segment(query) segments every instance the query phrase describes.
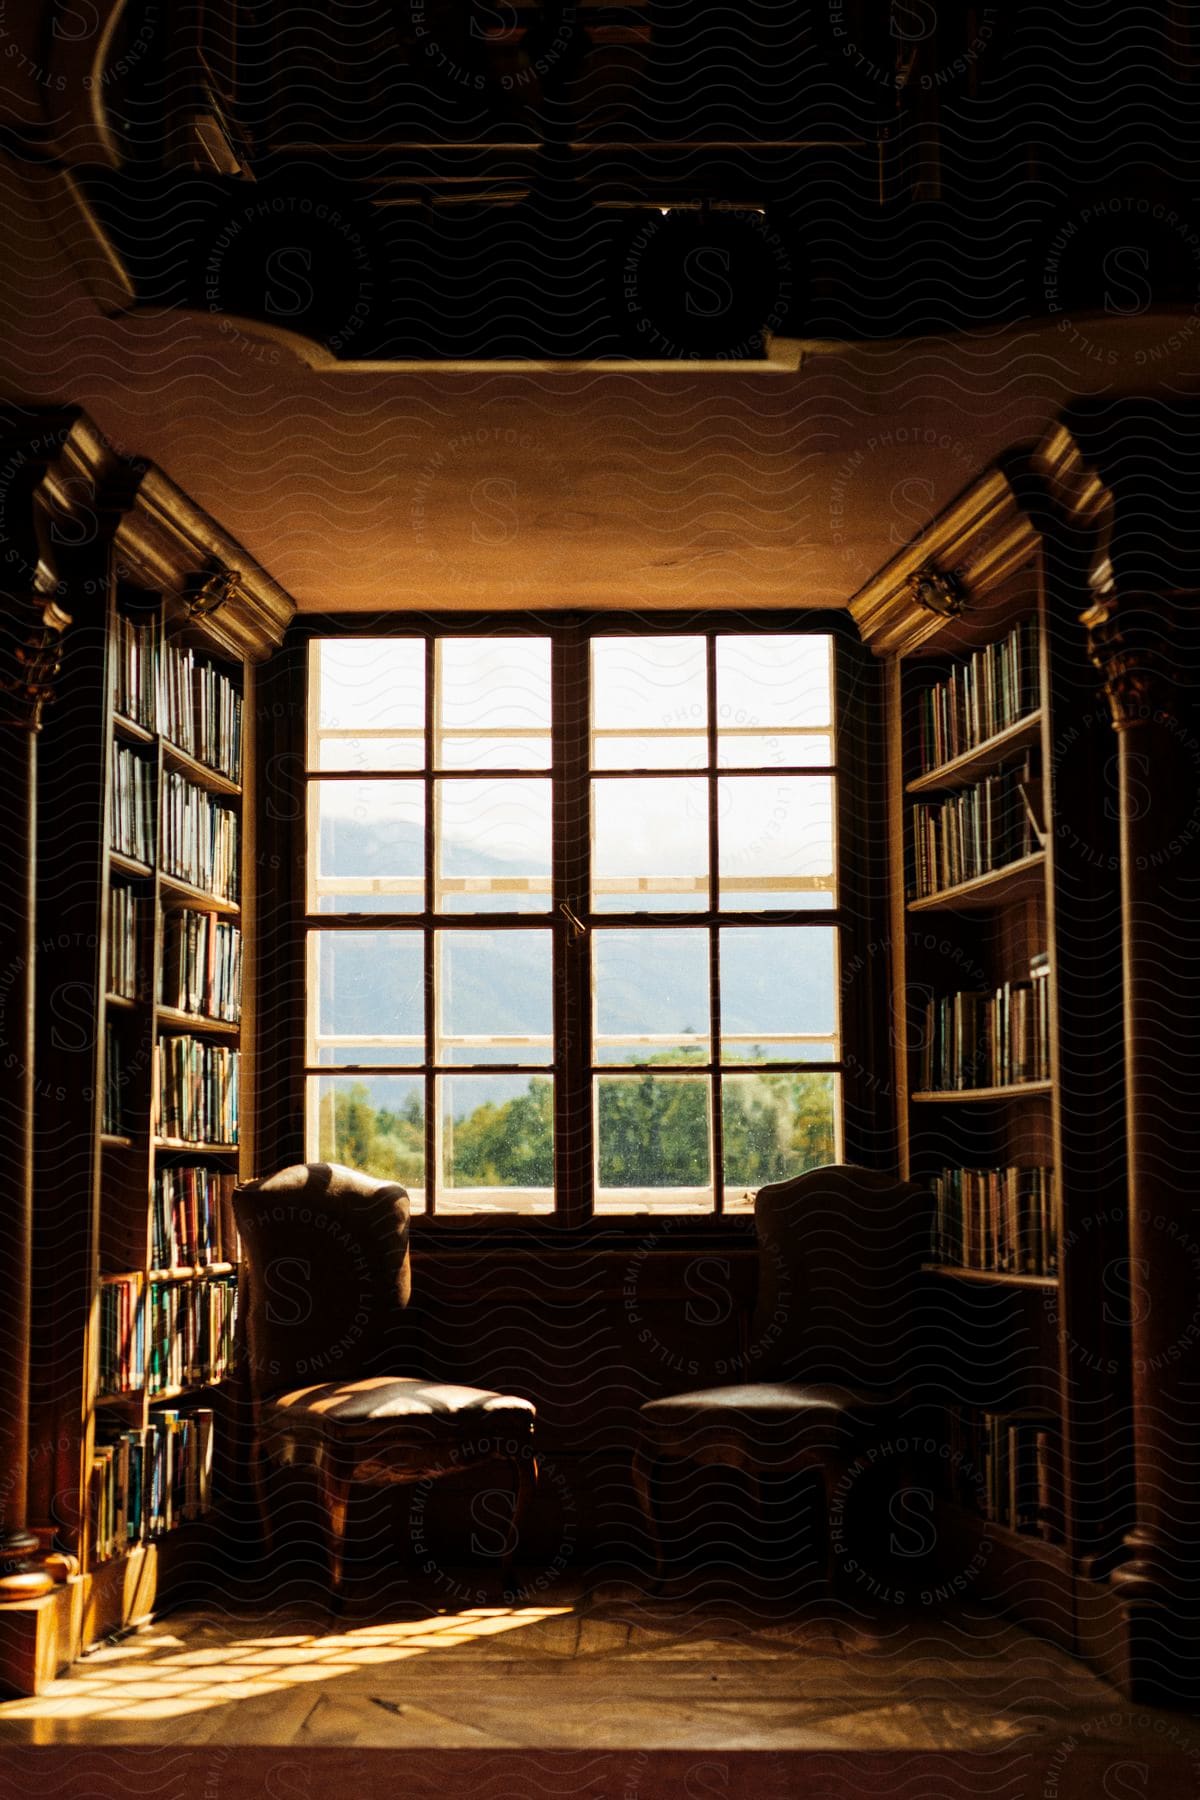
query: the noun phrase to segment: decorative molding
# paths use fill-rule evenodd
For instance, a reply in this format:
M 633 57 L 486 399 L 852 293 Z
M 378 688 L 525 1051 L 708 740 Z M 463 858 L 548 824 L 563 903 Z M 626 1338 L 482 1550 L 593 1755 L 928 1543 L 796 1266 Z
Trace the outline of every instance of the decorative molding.
M 43 708 L 54 699 L 54 684 L 61 667 L 61 642 L 63 632 L 72 620 L 52 596 L 8 594 L 0 597 L 2 620 L 0 627 L 0 726 L 36 733 L 41 729 Z
M 999 582 L 1038 554 L 1042 536 L 1019 500 L 1007 472 L 998 466 L 984 469 L 978 478 L 909 545 L 890 560 L 851 600 L 848 607 L 864 641 L 876 657 L 909 654 L 945 630 L 967 606 L 972 606 Z M 917 592 L 932 582 L 939 587 L 930 606 Z M 950 601 L 954 593 L 961 597 L 956 609 Z
M 189 618 L 211 618 L 232 598 L 240 579 L 240 572 L 219 566 L 186 577 L 184 584 L 184 601 Z
M 908 586 L 913 603 L 942 618 L 956 618 L 968 609 L 968 598 L 961 584 L 952 574 L 939 570 L 933 562 L 929 562 L 909 577 Z
M 1171 631 L 1170 614 L 1164 611 L 1165 596 L 1159 596 L 1153 605 L 1134 605 L 1128 597 L 1119 596 L 1111 578 L 1097 593 L 1095 600 L 1079 617 L 1087 633 L 1087 655 L 1103 678 L 1103 692 L 1110 709 L 1112 726 L 1118 732 L 1174 717 L 1175 683 L 1169 670 L 1169 660 L 1164 654 Z

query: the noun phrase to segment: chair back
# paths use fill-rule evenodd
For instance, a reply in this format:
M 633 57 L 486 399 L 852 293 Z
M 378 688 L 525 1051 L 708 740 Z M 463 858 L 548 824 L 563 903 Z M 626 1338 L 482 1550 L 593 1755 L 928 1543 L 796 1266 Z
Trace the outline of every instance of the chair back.
M 866 1390 L 885 1390 L 910 1385 L 921 1348 L 917 1299 L 920 1264 L 929 1254 L 930 1196 L 925 1189 L 885 1174 L 850 1165 L 827 1165 L 758 1190 L 755 1213 L 759 1250 L 759 1286 L 750 1339 L 750 1351 L 757 1359 L 748 1378 L 835 1383 Z
M 410 1296 L 409 1201 L 405 1188 L 332 1163 L 291 1166 L 272 1176 L 238 1186 L 234 1194 L 234 1211 L 243 1249 L 242 1309 L 246 1366 L 256 1400 L 329 1380 L 353 1380 L 372 1373 L 404 1374 L 404 1369 L 384 1366 L 396 1341 L 398 1324 Z

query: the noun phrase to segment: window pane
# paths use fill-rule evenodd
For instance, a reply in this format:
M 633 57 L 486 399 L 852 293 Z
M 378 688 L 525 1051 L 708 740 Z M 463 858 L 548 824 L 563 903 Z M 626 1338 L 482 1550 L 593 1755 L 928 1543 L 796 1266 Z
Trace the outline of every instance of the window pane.
M 697 637 L 605 637 L 592 642 L 592 767 L 597 768 L 692 768 L 707 766 L 707 697 L 705 639 Z
M 836 1060 L 835 930 L 831 927 L 782 927 L 732 928 L 720 931 L 721 1053 L 723 1062 L 804 1061 Z
M 547 638 L 488 637 L 438 639 L 437 767 L 450 769 L 546 768 L 550 765 L 551 679 L 551 646 Z
M 424 761 L 425 643 L 423 639 L 333 639 L 316 642 L 309 648 L 316 715 L 310 735 L 310 766 L 325 770 L 358 769 L 366 772 L 422 768 Z
M 830 777 L 780 776 L 772 777 L 723 777 L 718 781 L 719 805 L 720 908 L 748 911 L 775 909 L 827 908 L 835 904 L 833 869 L 833 783 Z
M 543 1212 L 553 1210 L 553 1079 L 548 1076 L 457 1075 L 438 1079 L 441 1132 L 441 1171 L 438 1198 L 438 1212 L 485 1211 Z
M 438 910 L 450 912 L 528 912 L 549 910 L 551 887 L 551 789 L 549 780 L 463 780 L 438 782 Z
M 309 833 L 309 910 L 317 913 L 422 911 L 424 891 L 424 795 L 422 782 L 410 780 L 318 781 L 311 783 Z
M 309 933 L 308 991 L 311 1023 L 308 1057 L 309 1064 L 421 1064 L 424 1060 L 424 997 L 423 942 L 419 932 L 342 931 Z
M 593 1060 L 598 1063 L 669 1063 L 707 1061 L 710 1055 L 708 932 L 687 928 L 678 930 L 597 930 L 592 939 L 595 1030 Z
M 386 1180 L 399 1181 L 408 1191 L 415 1213 L 424 1210 L 424 1081 L 422 1077 L 315 1076 L 308 1079 L 308 1154 L 316 1160 L 336 1162 Z
M 747 1211 L 759 1186 L 798 1175 L 808 1169 L 838 1161 L 836 1106 L 838 1078 L 831 1073 L 765 1073 L 729 1075 L 722 1077 L 722 1106 L 726 1211 Z
M 439 1037 L 436 1058 L 440 1064 L 545 1064 L 552 1061 L 552 938 L 549 931 L 438 932 Z
M 713 1209 L 711 1142 L 710 1087 L 709 1078 L 646 1073 L 636 1076 L 600 1076 L 595 1079 L 595 1122 L 597 1171 L 596 1212 L 630 1211 L 673 1212 Z
M 708 849 L 707 784 L 704 780 L 680 776 L 593 781 L 593 909 L 610 911 L 705 910 L 708 905 Z
M 831 760 L 828 730 L 831 723 L 831 638 L 823 636 L 773 634 L 716 638 L 718 761 L 721 766 L 769 767 L 827 763 Z M 805 734 L 823 726 L 826 734 L 810 737 Z

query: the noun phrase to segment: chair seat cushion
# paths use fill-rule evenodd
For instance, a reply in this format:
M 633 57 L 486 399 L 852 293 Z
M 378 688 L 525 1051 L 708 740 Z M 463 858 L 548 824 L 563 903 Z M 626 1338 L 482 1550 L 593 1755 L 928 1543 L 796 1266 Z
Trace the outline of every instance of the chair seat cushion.
M 274 1428 L 286 1430 L 290 1426 L 347 1428 L 385 1422 L 422 1428 L 467 1426 L 495 1431 L 530 1431 L 536 1410 L 532 1403 L 512 1395 L 414 1377 L 373 1377 L 350 1381 L 325 1383 L 298 1389 L 272 1399 L 265 1409 Z
M 645 1422 L 667 1426 L 710 1423 L 734 1426 L 740 1423 L 785 1424 L 803 1420 L 850 1418 L 879 1410 L 891 1403 L 889 1398 L 830 1384 L 773 1383 L 767 1382 L 738 1384 L 692 1391 L 648 1401 L 640 1409 Z

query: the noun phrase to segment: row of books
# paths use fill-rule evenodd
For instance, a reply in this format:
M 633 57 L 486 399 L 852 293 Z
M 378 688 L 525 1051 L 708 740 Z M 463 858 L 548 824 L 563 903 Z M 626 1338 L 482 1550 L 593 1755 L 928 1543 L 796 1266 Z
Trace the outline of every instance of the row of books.
M 992 993 L 960 992 L 926 1001 L 920 1042 L 918 1087 L 927 1091 L 968 1090 L 1047 1080 L 1049 1076 L 1049 961 L 1045 952 L 1031 958 L 1029 980 L 1005 982 Z
M 1056 1421 L 1048 1415 L 1031 1413 L 972 1412 L 958 1407 L 951 1412 L 951 1465 L 956 1472 L 956 1499 L 989 1521 L 1048 1542 L 1061 1540 L 1062 1502 L 1061 1447 Z
M 167 1166 L 157 1172 L 152 1219 L 152 1264 L 155 1268 L 206 1267 L 214 1263 L 239 1261 L 239 1251 L 232 1219 L 232 1197 L 235 1179 L 232 1172 L 217 1171 L 203 1166 Z
M 157 1047 L 159 1071 L 159 1135 L 188 1143 L 235 1144 L 238 1140 L 238 1090 L 239 1056 L 237 1049 L 209 1043 L 191 1035 L 163 1035 Z
M 170 1390 L 223 1381 L 233 1367 L 237 1301 L 237 1277 L 229 1274 L 196 1281 L 150 1282 L 146 1349 L 148 1386 L 151 1396 Z
M 164 917 L 160 997 L 163 1005 L 210 1018 L 238 1022 L 241 1010 L 241 933 L 237 926 L 212 914 L 184 908 L 170 911 Z
M 154 766 L 136 751 L 125 745 L 115 743 L 111 775 L 111 800 L 110 843 L 115 850 L 139 862 L 148 864 L 154 860 Z
M 137 1391 L 144 1383 L 145 1361 L 145 1314 L 140 1302 L 141 1284 L 135 1276 L 124 1276 L 102 1282 L 100 1287 L 98 1365 L 99 1393 L 106 1395 Z
M 148 1378 L 150 1393 L 221 1381 L 233 1366 L 237 1300 L 237 1275 L 220 1275 L 193 1282 L 150 1282 L 145 1305 L 140 1277 L 131 1274 L 104 1280 L 100 1289 L 98 1364 L 99 1393 L 107 1396 L 139 1391 Z
M 107 989 L 110 994 L 136 999 L 139 995 L 139 968 L 138 945 L 139 902 L 132 888 L 115 881 L 110 888 Z
M 161 867 L 169 874 L 220 899 L 236 901 L 239 893 L 239 823 L 236 813 L 174 770 L 164 770 Z
M 935 1201 L 932 1252 L 936 1263 L 967 1269 L 1013 1274 L 1054 1275 L 1058 1267 L 1058 1235 L 1053 1196 L 1053 1171 L 1047 1167 L 953 1168 L 939 1170 L 930 1183 Z
M 123 1135 L 124 1109 L 122 1058 L 120 1042 L 115 1032 L 110 1028 L 106 1031 L 105 1044 L 105 1063 L 101 1115 L 101 1131 L 108 1135 Z
M 154 730 L 157 722 L 157 677 L 159 624 L 157 616 L 151 615 L 140 621 L 120 612 L 116 619 L 113 640 L 113 701 L 116 712 L 149 730 Z
M 183 750 L 237 782 L 242 778 L 243 699 L 231 680 L 216 665 L 187 646 L 163 639 L 160 618 L 154 616 L 141 620 L 118 614 L 115 633 L 114 702 L 116 712 L 151 731 L 156 730 Z
M 1039 831 L 1035 824 L 1036 790 L 1029 758 L 1023 764 L 997 773 L 940 802 L 918 804 L 913 807 L 914 872 L 916 897 L 926 897 L 1003 867 L 1039 848 Z
M 124 1432 L 112 1442 L 95 1446 L 89 1510 L 93 1561 L 103 1561 L 206 1514 L 212 1507 L 213 1417 L 212 1409 L 198 1408 L 188 1414 L 163 1408 L 145 1427 Z
M 242 698 L 231 681 L 206 659 L 197 657 L 192 649 L 169 643 L 163 646 L 160 661 L 158 728 L 174 744 L 236 782 L 241 780 L 242 756 Z
M 1007 636 L 992 642 L 952 668 L 949 677 L 920 692 L 918 720 L 921 770 L 927 773 L 987 741 L 1036 709 L 1039 703 L 1038 632 L 1036 620 L 1030 619 L 1018 623 Z

